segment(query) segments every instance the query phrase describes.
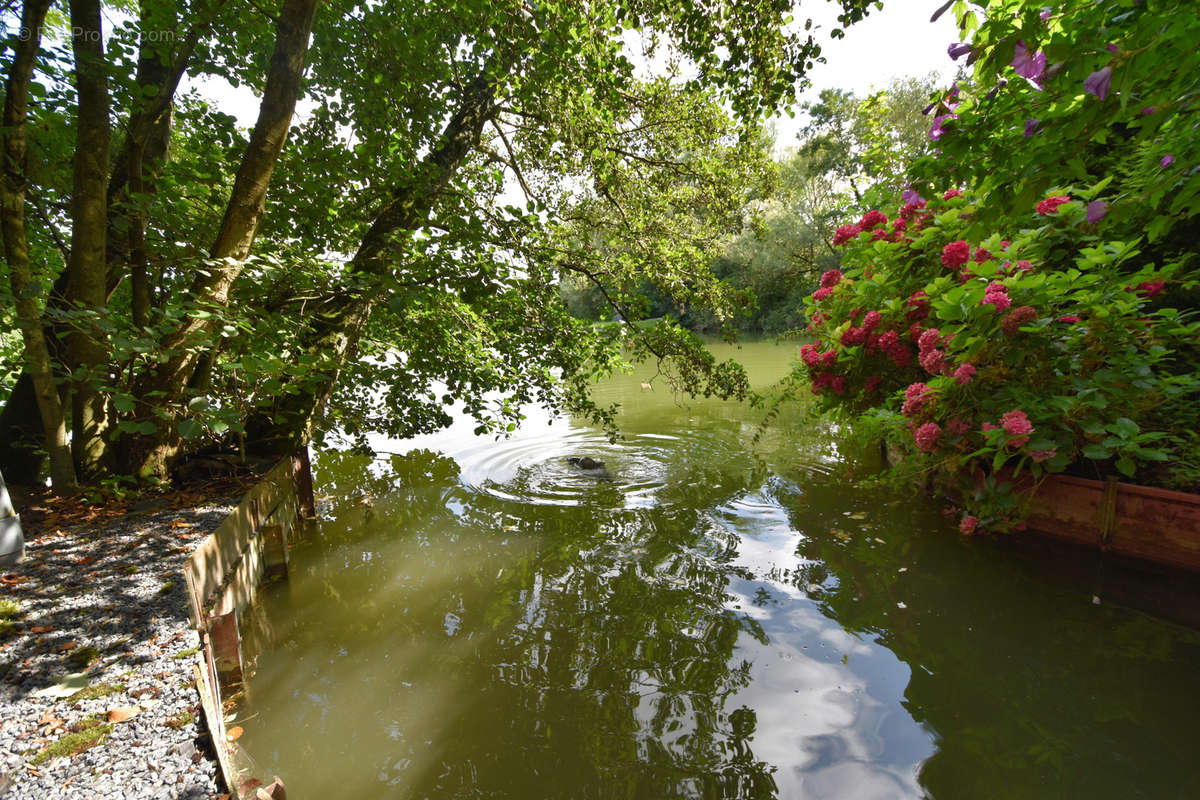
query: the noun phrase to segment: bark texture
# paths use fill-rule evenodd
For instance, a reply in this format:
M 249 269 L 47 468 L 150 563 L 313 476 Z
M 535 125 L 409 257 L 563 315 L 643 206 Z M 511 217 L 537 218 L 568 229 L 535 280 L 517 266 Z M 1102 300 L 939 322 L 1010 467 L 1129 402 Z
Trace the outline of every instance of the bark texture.
M 256 124 L 238 170 L 220 228 L 210 251 L 211 259 L 225 262 L 219 268 L 197 271 L 191 286 L 191 297 L 196 303 L 222 306 L 228 303 L 230 290 L 243 269 L 263 217 L 270 179 L 287 137 L 299 96 L 312 28 L 319 0 L 285 0 L 277 19 L 275 43 Z M 218 319 L 191 317 L 163 344 L 170 357 L 141 389 L 140 396 L 155 390 L 169 404 L 181 399 L 201 358 L 202 349 L 195 345 L 214 332 Z M 157 439 L 141 462 L 138 471 L 143 474 L 162 474 L 179 449 L 179 438 L 171 431 L 160 431 Z
M 106 258 L 107 195 L 110 137 L 107 67 L 103 52 L 100 0 L 71 0 L 70 9 L 78 107 L 73 171 L 71 252 L 68 267 L 67 298 L 72 310 L 79 315 L 68 340 L 69 366 L 72 372 L 72 449 L 78 476 L 85 481 L 104 472 L 107 445 L 108 405 L 102 386 L 107 382 L 108 362 L 106 342 L 97 318 L 104 313 L 108 298 Z
M 19 38 L 7 83 L 3 112 L 3 178 L 0 182 L 0 226 L 18 320 L 23 337 L 25 370 L 29 377 L 23 393 L 14 392 L 13 397 L 36 406 L 50 460 L 52 485 L 56 492 L 68 491 L 75 487 L 76 477 L 67 436 L 65 412 L 55 383 L 51 356 L 43 330 L 29 255 L 24 213 L 25 200 L 26 132 L 29 87 L 40 42 L 41 29 L 50 0 L 33 0 L 23 5 L 21 24 L 27 36 Z M 37 469 L 31 474 L 18 475 L 30 482 L 37 479 Z

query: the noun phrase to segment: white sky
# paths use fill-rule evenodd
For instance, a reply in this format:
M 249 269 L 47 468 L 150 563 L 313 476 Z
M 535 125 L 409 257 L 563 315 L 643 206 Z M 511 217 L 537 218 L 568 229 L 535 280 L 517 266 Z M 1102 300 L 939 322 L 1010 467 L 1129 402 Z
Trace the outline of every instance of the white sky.
M 952 13 L 947 12 L 934 24 L 928 20 L 941 4 L 938 0 L 884 0 L 884 10 L 873 10 L 866 19 L 847 28 L 843 39 L 831 39 L 828 32 L 836 27 L 837 6 L 832 2 L 807 1 L 794 12 L 798 19 L 811 17 L 821 28 L 815 37 L 821 45 L 826 63 L 816 65 L 809 75 L 812 87 L 801 96 L 801 102 L 814 102 L 821 90 L 834 88 L 852 90 L 856 95 L 865 96 L 875 89 L 885 88 L 893 79 L 904 77 L 920 77 L 935 72 L 948 85 L 954 77 L 956 64 L 947 56 L 947 46 L 959 39 Z M 781 149 L 794 145 L 796 133 L 804 121 L 798 116 L 791 118 L 783 116 L 776 120 L 777 145 Z

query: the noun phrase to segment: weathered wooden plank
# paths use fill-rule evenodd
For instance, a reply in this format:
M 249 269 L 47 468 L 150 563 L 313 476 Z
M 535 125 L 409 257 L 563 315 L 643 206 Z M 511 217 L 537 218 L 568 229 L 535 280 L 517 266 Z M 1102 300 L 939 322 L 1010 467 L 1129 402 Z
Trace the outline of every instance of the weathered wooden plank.
M 276 524 L 267 524 L 260 528 L 259 534 L 263 541 L 265 564 L 265 575 L 270 576 L 281 575 L 285 577 L 288 573 L 288 557 L 287 534 L 284 526 Z
M 1039 486 L 1032 502 L 1028 525 L 1033 530 L 1053 537 L 1107 550 L 1117 554 L 1192 570 L 1200 570 L 1200 495 L 1116 482 L 1109 491 L 1115 496 L 1107 496 L 1104 482 L 1065 476 L 1053 476 Z
M 286 498 L 294 498 L 293 466 L 290 457 L 282 460 L 266 474 L 262 480 L 248 491 L 234 510 L 209 537 L 205 539 L 187 561 L 184 568 L 201 606 L 207 603 L 212 594 L 223 582 L 226 575 L 240 559 L 254 532 L 266 517 Z M 198 624 L 199 620 L 194 619 L 192 624 Z
M 236 611 L 231 613 L 209 617 L 208 639 L 211 646 L 211 654 L 219 688 L 224 690 L 242 683 L 244 673 L 239 626 Z
M 218 592 L 210 615 L 215 616 L 230 614 L 245 608 L 252 600 L 265 573 L 265 556 L 262 538 L 255 534 L 249 540 L 240 560 L 236 563 L 223 589 Z
M 300 448 L 297 454 L 295 468 L 296 494 L 299 504 L 299 514 L 306 519 L 312 519 L 316 517 L 315 504 L 315 499 L 309 451 L 307 446 Z
M 194 667 L 196 684 L 201 696 L 201 704 L 213 742 L 213 748 L 216 752 L 223 779 L 227 787 L 234 791 L 235 777 L 226 746 L 226 731 L 219 696 L 214 693 L 213 685 L 200 665 Z

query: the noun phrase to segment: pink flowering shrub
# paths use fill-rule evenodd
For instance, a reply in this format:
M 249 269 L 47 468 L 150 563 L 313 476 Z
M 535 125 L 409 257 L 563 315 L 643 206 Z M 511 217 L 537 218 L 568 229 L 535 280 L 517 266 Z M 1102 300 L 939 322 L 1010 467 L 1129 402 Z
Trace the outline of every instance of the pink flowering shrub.
M 1026 214 L 1000 230 L 978 229 L 973 194 L 951 191 L 932 201 L 909 202 L 897 209 L 890 235 L 881 239 L 870 232 L 887 229 L 887 214 L 873 211 L 839 230 L 843 264 L 820 279 L 821 287 L 806 301 L 814 344 L 804 345 L 796 371 L 827 408 L 854 416 L 862 429 L 881 434 L 907 455 L 897 471 L 937 472 L 965 503 L 964 531 L 1003 530 L 1021 523 L 1021 494 L 1013 486 L 1048 472 L 1072 471 L 1092 477 L 1112 473 L 1153 481 L 1180 442 L 1179 430 L 1200 427 L 1200 377 L 1191 361 L 1200 340 L 1200 322 L 1172 302 L 1172 294 L 1196 285 L 1184 263 L 1150 263 L 1139 259 L 1136 243 L 1103 240 L 1103 221 L 1088 220 L 1090 189 L 1074 187 L 1030 204 Z

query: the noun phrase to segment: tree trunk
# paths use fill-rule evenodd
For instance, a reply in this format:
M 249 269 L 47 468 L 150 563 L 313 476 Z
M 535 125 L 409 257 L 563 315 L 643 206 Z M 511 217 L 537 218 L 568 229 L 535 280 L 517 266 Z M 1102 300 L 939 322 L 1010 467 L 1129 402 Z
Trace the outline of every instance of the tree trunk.
M 107 252 L 109 293 L 113 291 L 128 271 L 132 284 L 132 317 L 136 327 L 145 324 L 151 303 L 144 240 L 148 211 L 144 204 L 130 202 L 130 195 L 155 192 L 159 168 L 166 157 L 172 120 L 173 99 L 199 39 L 209 32 L 215 19 L 228 0 L 211 0 L 208 9 L 177 39 L 167 41 L 148 36 L 147 32 L 176 26 L 178 22 L 176 11 L 145 2 L 141 4 L 139 27 L 142 33 L 136 72 L 137 93 L 133 97 L 122 143 L 108 185 L 108 233 Z M 168 26 L 165 14 L 172 18 Z
M 278 17 L 275 43 L 257 121 L 239 168 L 220 228 L 210 252 L 211 259 L 226 262 L 218 268 L 196 272 L 191 288 L 192 299 L 198 303 L 224 305 L 250 251 L 265 209 L 267 191 L 272 174 L 287 137 L 298 98 L 315 14 L 320 0 L 285 0 Z M 196 345 L 214 331 L 218 320 L 191 317 L 165 342 L 161 350 L 171 356 L 140 389 L 139 395 L 145 397 L 149 391 L 163 392 L 158 401 L 170 405 L 181 399 L 197 365 L 202 350 Z M 140 465 L 140 474 L 162 473 L 179 448 L 179 439 L 174 430 L 159 430 L 158 439 Z
M 416 230 L 427 222 L 428 215 L 465 158 L 478 145 L 483 127 L 494 114 L 494 86 L 482 75 L 468 87 L 456 111 L 447 124 L 436 148 L 425 157 L 406 184 L 398 186 L 365 235 L 349 267 L 349 273 L 362 285 L 381 287 L 394 265 L 388 253 L 395 232 Z M 270 413 L 255 414 L 247 422 L 247 447 L 260 454 L 284 454 L 312 438 L 314 424 L 335 388 L 342 366 L 355 357 L 360 337 L 380 296 L 380 291 L 361 290 L 331 299 L 310 324 L 303 341 L 305 351 L 320 354 L 332 365 L 324 374 L 298 387 L 298 393 L 280 393 Z
M 108 407 L 104 386 L 107 382 L 108 362 L 106 341 L 97 319 L 107 308 L 106 264 L 107 188 L 110 137 L 107 68 L 103 52 L 100 0 L 71 0 L 70 9 L 78 106 L 73 174 L 71 255 L 68 265 L 67 298 L 73 312 L 80 314 L 68 339 L 73 396 L 72 449 L 79 478 L 91 481 L 103 473 L 107 445 Z
M 42 327 L 28 248 L 24 215 L 25 198 L 26 126 L 29 87 L 40 42 L 41 28 L 51 0 L 33 0 L 23 5 L 21 25 L 29 34 L 18 42 L 7 84 L 3 113 L 3 157 L 2 204 L 0 224 L 19 325 L 23 336 L 25 369 L 29 377 L 23 401 L 32 395 L 37 407 L 50 460 L 52 485 L 56 493 L 74 489 L 76 477 L 67 436 L 65 414 L 54 379 L 52 361 Z M 33 475 L 19 476 L 36 480 L 36 468 Z M 14 391 L 13 397 L 19 397 L 21 393 Z
M 197 18 L 183 36 L 172 41 L 178 46 L 169 60 L 159 48 L 163 43 L 144 40 L 139 51 L 138 86 L 158 89 L 149 99 L 134 98 L 121 149 L 108 182 L 108 216 L 106 296 L 110 297 L 128 271 L 135 285 L 140 278 L 128 265 L 132 261 L 145 265 L 147 259 L 143 252 L 146 208 L 139 219 L 128 218 L 136 213 L 127 201 L 132 172 L 142 176 L 144 189 L 153 191 L 156 166 L 166 159 L 173 99 L 199 40 L 206 35 L 228 0 L 212 0 L 206 12 Z M 0 469 L 15 482 L 31 483 L 37 481 L 43 464 L 42 448 L 46 446 L 39 419 L 31 373 L 25 369 L 0 414 Z M 43 314 L 42 331 L 59 379 L 66 377 L 60 365 L 68 361 L 60 340 L 69 330 L 55 315 L 68 309 L 67 292 L 69 272 L 65 271 L 56 280 L 47 302 L 47 310 L 56 314 Z M 135 305 L 144 307 L 150 286 L 134 288 Z M 140 310 L 134 314 L 135 321 L 146 314 Z M 143 5 L 143 17 L 148 13 Z

